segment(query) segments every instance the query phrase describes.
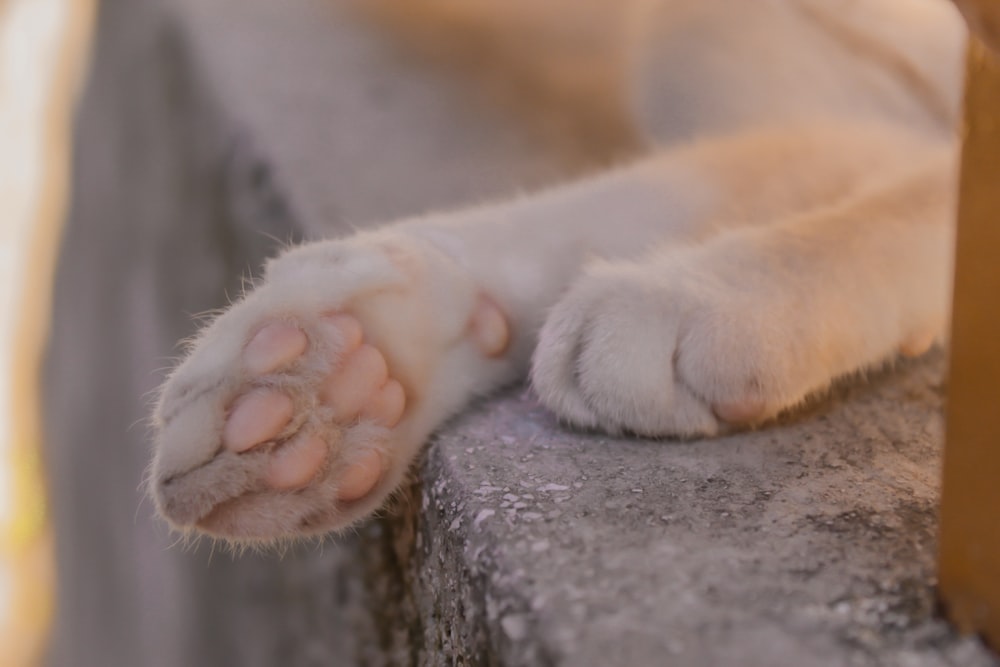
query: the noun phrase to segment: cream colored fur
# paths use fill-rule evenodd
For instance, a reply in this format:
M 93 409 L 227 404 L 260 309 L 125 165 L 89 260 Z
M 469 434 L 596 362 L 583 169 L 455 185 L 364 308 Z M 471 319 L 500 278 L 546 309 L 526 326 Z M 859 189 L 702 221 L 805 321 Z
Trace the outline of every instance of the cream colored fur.
M 337 343 L 311 348 L 300 366 L 267 380 L 293 397 L 297 413 L 282 437 L 308 426 L 332 441 L 329 469 L 300 493 L 255 496 L 228 535 L 264 539 L 340 529 L 375 510 L 398 483 L 430 432 L 474 397 L 528 375 L 539 399 L 569 424 L 654 436 L 710 436 L 723 430 L 773 417 L 843 376 L 906 353 L 919 353 L 944 332 L 949 305 L 955 138 L 964 29 L 953 7 L 937 0 L 868 0 L 846 3 L 800 0 L 661 0 L 642 3 L 631 64 L 635 121 L 650 139 L 650 157 L 636 164 L 546 192 L 494 205 L 403 221 L 352 238 L 320 242 L 289 251 L 269 265 L 264 283 L 207 328 L 164 388 L 156 417 L 159 430 L 151 487 L 164 516 L 186 529 L 211 508 L 250 489 L 269 451 L 238 455 L 219 449 L 227 406 L 247 382 L 238 356 L 256 328 L 275 319 L 294 321 L 309 333 L 321 314 L 337 309 L 353 312 L 407 391 L 407 413 L 391 431 L 365 422 L 343 428 L 329 423 L 315 400 L 317 379 L 329 371 Z M 338 467 L 365 447 L 377 447 L 389 460 L 389 471 L 368 498 L 344 508 L 330 502 Z M 470 341 L 465 328 L 479 293 L 487 293 L 507 315 L 513 337 L 505 355 L 486 358 Z

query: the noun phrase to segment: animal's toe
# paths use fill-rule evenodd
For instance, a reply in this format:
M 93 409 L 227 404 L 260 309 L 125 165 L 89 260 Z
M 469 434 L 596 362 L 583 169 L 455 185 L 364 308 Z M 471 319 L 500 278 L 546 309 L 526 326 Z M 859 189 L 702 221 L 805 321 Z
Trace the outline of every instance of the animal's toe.
M 372 397 L 361 413 L 362 416 L 388 428 L 394 427 L 399 421 L 404 413 L 406 400 L 402 385 L 394 379 L 390 378 Z
M 764 416 L 766 407 L 764 401 L 759 399 L 748 399 L 743 401 L 724 402 L 715 404 L 713 408 L 714 414 L 721 420 L 734 425 L 750 424 L 760 420 Z
M 383 355 L 372 345 L 362 344 L 359 348 L 345 357 L 338 368 L 325 383 L 321 392 L 322 401 L 332 409 L 334 420 L 341 423 L 348 422 L 358 416 L 388 379 L 388 368 Z
M 269 487 L 279 490 L 290 490 L 304 487 L 314 479 L 327 459 L 328 445 L 321 437 L 312 434 L 297 437 L 277 448 L 272 454 L 265 473 L 265 482 Z
M 343 471 L 337 493 L 338 501 L 349 502 L 361 499 L 374 489 L 384 473 L 386 467 L 384 457 L 377 450 L 368 450 L 362 454 Z
M 305 352 L 308 344 L 307 336 L 298 326 L 284 322 L 274 322 L 263 327 L 253 336 L 243 351 L 243 360 L 244 368 L 253 375 L 262 375 L 272 373 L 287 367 Z
M 293 417 L 294 405 L 291 398 L 280 392 L 262 389 L 249 392 L 238 399 L 231 409 L 222 431 L 222 443 L 225 448 L 234 452 L 244 452 L 262 443 L 272 440 L 282 432 Z

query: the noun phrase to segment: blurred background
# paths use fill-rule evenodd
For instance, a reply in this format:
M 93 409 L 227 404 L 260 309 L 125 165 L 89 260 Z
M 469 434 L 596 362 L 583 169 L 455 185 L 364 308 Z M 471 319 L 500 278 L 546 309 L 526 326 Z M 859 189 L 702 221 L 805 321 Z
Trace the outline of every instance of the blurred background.
M 91 0 L 0 0 L 0 648 L 0 667 L 37 665 L 52 607 L 52 581 L 51 534 L 47 523 L 42 484 L 38 406 L 38 371 L 46 335 L 54 259 L 60 222 L 64 215 L 67 196 L 68 153 L 71 112 L 82 73 L 93 8 Z

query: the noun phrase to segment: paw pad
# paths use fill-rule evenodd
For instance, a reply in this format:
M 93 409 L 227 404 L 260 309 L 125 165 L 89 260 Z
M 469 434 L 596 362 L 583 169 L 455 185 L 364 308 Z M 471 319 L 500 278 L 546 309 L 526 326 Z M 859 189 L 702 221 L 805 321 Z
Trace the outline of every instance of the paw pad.
M 291 397 L 275 389 L 253 389 L 237 398 L 229 412 L 223 430 L 222 442 L 227 450 L 241 455 L 267 443 L 274 444 L 262 477 L 265 486 L 278 492 L 303 488 L 313 481 L 327 462 L 332 439 L 339 440 L 336 432 L 311 433 L 307 426 L 284 441 L 277 441 L 294 417 L 295 405 Z M 390 377 L 386 360 L 378 349 L 364 342 L 363 330 L 359 321 L 349 314 L 337 313 L 322 317 L 318 329 L 336 344 L 339 359 L 331 367 L 319 386 L 318 399 L 338 427 L 348 428 L 365 418 L 387 428 L 397 425 L 405 409 L 405 394 L 400 383 Z M 242 364 L 252 383 L 294 366 L 309 350 L 309 338 L 299 326 L 285 322 L 275 322 L 263 326 L 243 349 Z M 337 500 L 352 501 L 362 498 L 376 486 L 384 469 L 381 455 L 372 450 L 361 453 L 360 459 L 338 472 Z

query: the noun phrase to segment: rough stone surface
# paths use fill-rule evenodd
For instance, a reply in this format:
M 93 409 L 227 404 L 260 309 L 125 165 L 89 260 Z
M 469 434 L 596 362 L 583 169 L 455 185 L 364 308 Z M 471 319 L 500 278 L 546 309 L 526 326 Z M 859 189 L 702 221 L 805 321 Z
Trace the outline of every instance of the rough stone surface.
M 447 604 L 450 619 L 475 618 L 487 626 L 462 625 L 473 632 L 488 632 L 503 664 L 628 665 L 988 665 L 993 664 L 974 640 L 958 640 L 936 615 L 933 589 L 942 360 L 940 354 L 838 392 L 790 420 L 750 433 L 698 442 L 624 440 L 563 430 L 521 389 L 474 409 L 439 434 L 424 467 L 423 520 L 428 527 L 416 544 L 420 590 L 428 610 Z M 425 631 L 425 642 L 447 655 L 449 632 L 433 625 Z M 453 596 L 453 587 L 466 588 L 476 581 L 475 597 Z
M 241 277 L 286 239 L 316 237 L 441 206 L 452 207 L 567 177 L 629 153 L 635 146 L 611 104 L 607 71 L 570 66 L 615 50 L 589 33 L 540 40 L 549 49 L 520 56 L 518 36 L 533 26 L 509 17 L 552 5 L 521 0 L 506 3 L 499 29 L 474 20 L 497 11 L 498 3 L 468 0 L 461 29 L 425 30 L 446 0 L 421 0 L 405 22 L 390 1 L 360 5 L 343 0 L 103 0 L 91 77 L 78 116 L 73 209 L 63 247 L 47 376 L 48 463 L 58 547 L 59 598 L 50 659 L 52 665 L 647 665 L 871 665 L 984 667 L 1000 665 L 975 640 L 957 638 L 935 614 L 933 569 L 943 363 L 940 353 L 843 388 L 794 417 L 755 432 L 700 442 L 657 442 L 567 431 L 518 387 L 474 406 L 439 431 L 394 510 L 339 542 L 235 559 L 207 548 L 182 549 L 153 518 L 138 486 L 147 460 L 142 396 L 157 385 L 177 339 L 192 332 L 188 315 L 224 304 Z M 610 3 L 589 3 L 577 13 L 606 25 L 617 15 L 595 9 Z

